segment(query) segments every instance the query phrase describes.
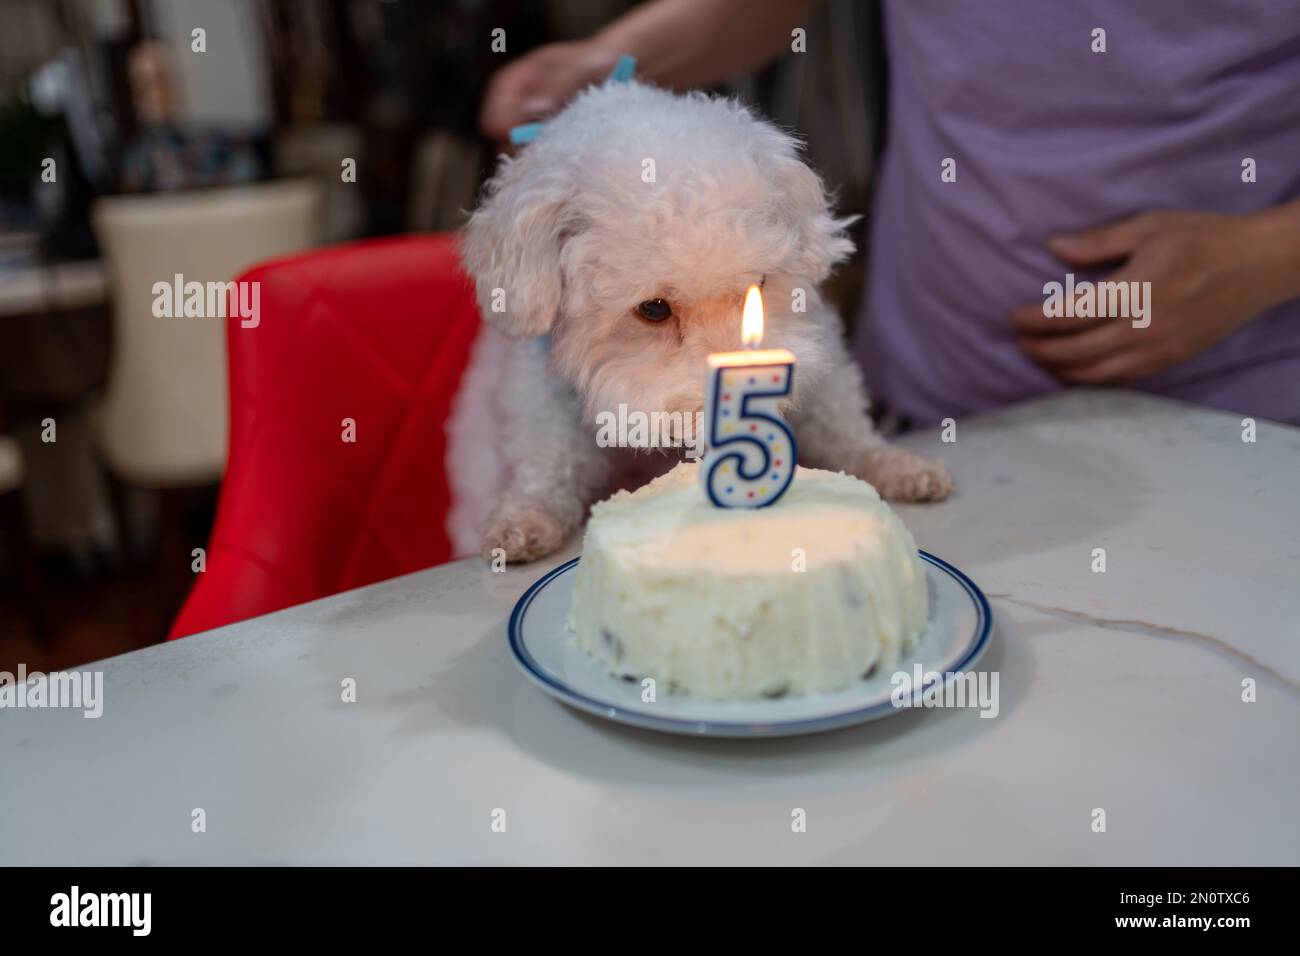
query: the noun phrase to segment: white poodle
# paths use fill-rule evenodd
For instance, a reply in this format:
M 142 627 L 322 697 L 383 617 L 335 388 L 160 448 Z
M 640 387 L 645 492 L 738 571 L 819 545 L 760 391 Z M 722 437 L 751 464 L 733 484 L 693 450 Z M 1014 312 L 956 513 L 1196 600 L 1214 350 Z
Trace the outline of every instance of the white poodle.
M 796 141 L 737 102 L 701 94 L 681 96 L 635 82 L 609 83 L 587 90 L 549 122 L 518 158 L 504 159 L 465 231 L 463 253 L 485 319 L 508 338 L 495 393 L 503 404 L 505 483 L 480 539 L 485 556 L 499 547 L 510 561 L 532 560 L 554 552 L 585 518 L 589 505 L 618 481 L 633 455 L 596 445 L 597 413 L 627 409 L 694 414 L 703 408 L 708 354 L 740 348 L 740 311 L 747 286 L 762 282 L 766 319 L 763 347 L 787 348 L 798 358 L 793 391 L 782 410 L 796 434 L 802 464 L 851 473 L 873 484 L 886 498 L 910 501 L 946 498 L 954 484 L 942 464 L 884 444 L 871 426 L 858 368 L 843 345 L 840 319 L 822 301 L 817 287 L 854 248 L 843 230 L 853 220 L 834 217 L 820 178 L 802 161 Z M 661 460 L 660 470 L 674 463 L 665 456 L 640 455 L 640 461 Z

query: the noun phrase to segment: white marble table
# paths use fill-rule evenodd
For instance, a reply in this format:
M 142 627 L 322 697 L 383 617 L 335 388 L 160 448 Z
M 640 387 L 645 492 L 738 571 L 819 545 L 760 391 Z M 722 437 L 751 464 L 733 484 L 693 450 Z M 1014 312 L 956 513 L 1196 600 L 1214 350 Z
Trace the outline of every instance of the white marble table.
M 891 863 L 1298 864 L 1300 849 L 1300 430 L 1260 423 L 1256 444 L 1242 443 L 1240 418 L 1120 392 L 1057 396 L 959 424 L 956 444 L 913 435 L 912 445 L 947 456 L 961 488 L 955 501 L 902 509 L 921 546 L 962 566 L 989 594 L 998 620 L 993 646 L 979 666 L 1000 671 L 1001 713 L 984 720 L 973 710 L 909 711 L 876 723 L 816 737 L 732 742 L 670 737 L 624 728 L 569 710 L 526 683 L 508 657 L 503 624 L 518 594 L 555 561 L 493 575 L 475 560 L 437 568 L 103 663 L 106 703 L 99 721 L 59 710 L 0 712 L 0 863 Z M 341 702 L 341 680 L 357 681 L 357 703 Z M 792 809 L 806 810 L 807 832 L 791 832 Z M 1106 833 L 1092 832 L 1093 808 L 1106 809 Z M 1096 547 L 1106 548 L 1107 572 L 1090 570 Z M 193 808 L 206 812 L 206 833 L 191 832 Z M 1244 678 L 1256 680 L 1256 702 L 1242 702 Z M 506 809 L 506 832 L 491 829 L 496 808 Z

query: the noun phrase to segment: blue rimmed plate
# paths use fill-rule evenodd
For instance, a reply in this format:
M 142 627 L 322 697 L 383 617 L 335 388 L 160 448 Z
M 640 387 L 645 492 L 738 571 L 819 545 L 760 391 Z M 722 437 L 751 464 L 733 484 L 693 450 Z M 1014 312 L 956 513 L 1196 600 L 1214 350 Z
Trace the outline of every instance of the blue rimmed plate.
M 698 736 L 725 737 L 772 737 L 816 733 L 885 717 L 900 710 L 891 700 L 893 672 L 878 673 L 836 693 L 749 701 L 710 701 L 679 694 L 659 693 L 655 702 L 643 702 L 641 684 L 616 677 L 572 642 L 566 623 L 578 557 L 546 573 L 518 600 L 509 622 L 509 643 L 516 661 L 529 679 L 547 693 L 576 708 L 615 721 L 653 730 Z M 946 674 L 970 669 L 989 643 L 992 614 L 983 592 L 961 570 L 922 550 L 929 592 L 929 623 L 914 652 L 899 663 L 897 670 L 912 673 L 918 663 L 924 673 Z

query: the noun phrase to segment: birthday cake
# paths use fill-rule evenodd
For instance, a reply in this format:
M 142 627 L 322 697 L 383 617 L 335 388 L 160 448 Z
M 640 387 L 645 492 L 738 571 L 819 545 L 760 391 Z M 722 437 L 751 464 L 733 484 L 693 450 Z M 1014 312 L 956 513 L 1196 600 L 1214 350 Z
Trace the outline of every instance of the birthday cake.
M 769 508 L 751 509 L 716 508 L 701 491 L 697 464 L 684 463 L 635 492 L 620 492 L 593 507 L 576 576 L 568 624 L 578 645 L 620 677 L 655 680 L 657 689 L 718 700 L 832 692 L 883 669 L 892 670 L 915 645 L 928 620 L 925 574 L 911 534 L 869 484 L 845 474 L 799 467 L 787 493 Z

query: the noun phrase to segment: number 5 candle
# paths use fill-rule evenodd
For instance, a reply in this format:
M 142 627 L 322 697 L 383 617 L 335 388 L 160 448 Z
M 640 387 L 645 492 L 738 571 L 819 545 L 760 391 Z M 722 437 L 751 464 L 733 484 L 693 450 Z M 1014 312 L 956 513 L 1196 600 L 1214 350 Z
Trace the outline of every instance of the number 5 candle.
M 718 507 L 753 508 L 771 505 L 785 492 L 793 477 L 796 460 L 795 437 L 777 411 L 780 399 L 790 393 L 795 361 L 793 354 L 786 349 L 758 349 L 763 333 L 763 308 L 759 286 L 750 286 L 745 299 L 742 321 L 742 342 L 748 350 L 709 355 L 709 379 L 704 421 L 708 448 L 701 467 L 702 482 L 712 503 Z

